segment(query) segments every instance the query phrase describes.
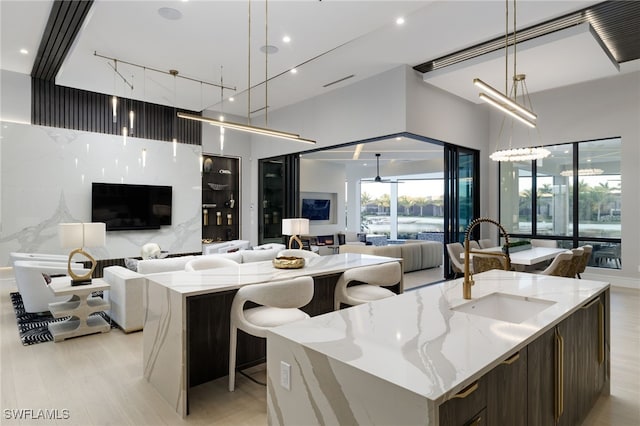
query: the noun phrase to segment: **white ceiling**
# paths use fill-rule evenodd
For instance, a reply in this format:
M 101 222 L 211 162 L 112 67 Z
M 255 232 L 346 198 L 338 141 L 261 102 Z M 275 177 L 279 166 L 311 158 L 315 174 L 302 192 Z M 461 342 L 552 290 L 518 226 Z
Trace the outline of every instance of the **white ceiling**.
M 247 117 L 249 54 L 248 31 L 248 1 L 134 1 L 96 0 L 74 45 L 56 79 L 57 84 L 98 92 L 118 95 L 193 110 L 210 109 Z M 504 34 L 504 1 L 359 1 L 270 0 L 268 4 L 268 44 L 278 47 L 279 51 L 268 56 L 268 102 L 270 111 L 322 94 L 403 64 L 413 66 Z M 538 41 L 535 47 L 518 47 L 518 71 L 526 73 L 529 90 L 533 92 L 613 75 L 619 72 L 587 30 L 576 31 L 573 35 Z M 53 1 L 11 1 L 1 0 L 1 68 L 29 75 Z M 424 75 L 427 82 L 475 102 L 478 94 L 470 82 L 477 76 L 501 89 L 504 85 L 504 55 L 499 51 L 488 59 L 480 59 Z M 253 0 L 251 4 L 251 111 L 262 109 L 265 103 L 265 58 L 259 47 L 265 45 L 265 1 Z M 520 1 L 518 5 L 518 28 L 526 27 L 598 3 L 594 1 Z M 119 63 L 117 70 L 134 85 L 133 91 L 114 73 L 108 60 L 96 57 L 94 53 L 161 70 L 177 69 L 181 75 L 208 82 L 234 87 L 235 91 L 218 88 Z M 177 9 L 183 14 L 180 20 L 167 20 L 157 12 L 162 6 Z M 326 84 L 353 74 L 352 78 L 325 88 Z M 621 71 L 639 67 L 633 63 L 625 63 Z M 396 25 L 395 19 L 405 17 L 405 25 Z M 292 38 L 288 45 L 281 40 L 284 34 Z M 19 54 L 21 47 L 30 51 L 28 55 Z M 228 96 L 235 96 L 235 102 L 229 102 Z M 286 72 L 295 67 L 297 74 Z

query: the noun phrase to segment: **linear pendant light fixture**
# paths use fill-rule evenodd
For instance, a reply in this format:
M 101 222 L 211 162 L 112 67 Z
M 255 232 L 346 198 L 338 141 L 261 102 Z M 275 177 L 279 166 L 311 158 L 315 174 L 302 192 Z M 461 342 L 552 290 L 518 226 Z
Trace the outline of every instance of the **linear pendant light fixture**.
M 176 115 L 180 118 L 198 121 L 221 127 L 226 128 L 248 132 L 256 134 L 275 137 L 295 141 L 313 144 L 317 143 L 313 140 L 301 138 L 299 134 L 297 134 L 271 129 L 250 125 L 227 121 L 223 121 L 201 116 L 180 112 Z
M 479 98 L 531 128 L 536 128 L 537 115 L 532 111 L 531 103 L 525 81 L 525 74 L 517 74 L 516 49 L 517 44 L 516 7 L 516 0 L 513 0 L 513 81 L 511 93 L 507 97 L 508 83 L 509 25 L 509 0 L 505 0 L 505 95 L 477 77 L 472 82 L 484 92 L 479 93 Z M 541 147 L 515 148 L 510 147 L 505 150 L 498 150 L 489 156 L 493 161 L 526 161 L 545 158 L 550 155 L 550 151 Z M 528 107 L 517 102 L 518 91 L 519 87 L 523 102 L 528 101 Z M 499 140 L 504 126 L 504 119 L 500 134 Z

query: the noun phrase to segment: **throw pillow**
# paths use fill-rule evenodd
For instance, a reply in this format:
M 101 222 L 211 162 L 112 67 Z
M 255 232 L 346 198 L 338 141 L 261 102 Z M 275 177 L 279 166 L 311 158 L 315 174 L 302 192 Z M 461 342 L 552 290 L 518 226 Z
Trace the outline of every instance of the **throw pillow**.
M 138 261 L 140 260 L 133 258 L 125 258 L 124 260 L 126 268 L 131 270 L 135 272 L 137 272 L 138 268 Z

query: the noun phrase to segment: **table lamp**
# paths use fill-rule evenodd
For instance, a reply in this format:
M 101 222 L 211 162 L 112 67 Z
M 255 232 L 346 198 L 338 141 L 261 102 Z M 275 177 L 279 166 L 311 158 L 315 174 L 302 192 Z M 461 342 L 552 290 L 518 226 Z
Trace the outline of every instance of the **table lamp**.
M 289 240 L 288 248 L 291 249 L 294 241 L 298 243 L 300 249 L 304 248 L 302 242 L 298 236 L 310 233 L 309 232 L 309 219 L 303 218 L 289 218 L 282 220 L 282 234 L 291 236 Z
M 103 223 L 60 223 L 58 227 L 61 247 L 66 248 L 75 248 L 69 255 L 68 262 L 68 275 L 72 278 L 71 285 L 73 286 L 90 284 L 92 275 L 96 267 L 97 262 L 90 254 L 84 251 L 84 247 L 100 247 L 105 245 L 106 233 L 106 225 Z M 89 272 L 84 275 L 77 275 L 71 268 L 72 257 L 76 254 L 81 254 L 88 258 L 91 262 L 91 267 Z

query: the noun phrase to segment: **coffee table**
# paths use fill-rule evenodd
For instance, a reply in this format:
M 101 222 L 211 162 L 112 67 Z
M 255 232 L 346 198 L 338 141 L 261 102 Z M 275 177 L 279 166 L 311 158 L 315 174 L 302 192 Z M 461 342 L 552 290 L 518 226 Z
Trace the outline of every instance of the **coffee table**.
M 49 308 L 54 318 L 71 317 L 64 321 L 50 323 L 48 327 L 56 343 L 68 338 L 97 333 L 105 333 L 110 331 L 111 327 L 100 315 L 89 316 L 93 313 L 110 309 L 110 302 L 100 297 L 92 297 L 91 294 L 96 291 L 104 291 L 109 289 L 110 285 L 101 279 L 93 279 L 89 285 L 71 286 L 71 277 L 58 277 L 52 279 L 48 287 L 55 296 L 72 296 L 69 301 L 49 303 Z

